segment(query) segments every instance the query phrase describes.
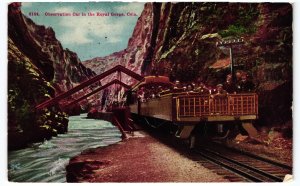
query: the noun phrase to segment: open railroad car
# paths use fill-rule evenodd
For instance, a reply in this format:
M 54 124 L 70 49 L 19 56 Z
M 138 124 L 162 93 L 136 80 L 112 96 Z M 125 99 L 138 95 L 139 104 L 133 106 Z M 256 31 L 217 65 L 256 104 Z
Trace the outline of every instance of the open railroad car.
M 236 124 L 237 122 L 241 123 L 248 132 L 250 127 L 250 131 L 253 130 L 252 121 L 258 119 L 258 97 L 256 93 L 246 93 L 228 94 L 220 96 L 214 96 L 211 94 L 201 94 L 197 92 L 192 92 L 172 90 L 173 84 L 170 82 L 168 77 L 160 76 L 150 76 L 133 86 L 133 91 L 137 91 L 144 87 L 145 91 L 153 89 L 151 90 L 159 91 L 158 87 L 162 86 L 169 90 L 160 91 L 158 96 L 151 98 L 151 95 L 147 98 L 143 100 L 139 99 L 134 99 L 130 105 L 130 109 L 132 114 L 141 118 L 147 119 L 157 119 L 161 121 L 168 121 L 172 124 L 178 126 L 178 130 L 176 133 L 177 137 L 185 139 L 190 138 L 191 134 L 195 127 L 204 123 L 207 124 L 215 124 L 218 131 L 216 132 L 223 132 L 223 124 L 230 125 Z

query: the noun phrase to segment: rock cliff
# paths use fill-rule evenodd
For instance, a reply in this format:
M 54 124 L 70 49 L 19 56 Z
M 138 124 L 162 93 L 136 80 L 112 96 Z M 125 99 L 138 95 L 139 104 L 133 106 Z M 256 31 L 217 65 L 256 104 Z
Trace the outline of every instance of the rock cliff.
M 247 71 L 257 86 L 257 91 L 260 97 L 260 123 L 268 125 L 273 124 L 281 124 L 291 119 L 292 91 L 292 20 L 293 14 L 292 5 L 288 3 L 209 3 L 146 3 L 143 11 L 138 20 L 127 48 L 106 57 L 96 58 L 83 63 L 83 64 L 96 70 L 97 74 L 120 63 L 130 69 L 143 75 L 157 74 L 169 76 L 171 80 L 177 79 L 185 83 L 200 80 L 211 86 L 224 82 L 226 76 L 230 71 L 225 65 L 215 63 L 228 59 L 228 50 L 216 46 L 216 42 L 223 39 L 244 38 L 245 43 L 233 47 L 235 69 Z M 279 99 L 281 91 L 287 95 L 283 98 Z
M 47 81 L 51 81 L 53 85 L 56 89 L 56 93 L 64 92 L 72 87 L 96 74 L 91 70 L 82 65 L 80 60 L 77 55 L 77 54 L 69 50 L 68 49 L 64 50 L 60 42 L 55 38 L 55 33 L 51 27 L 46 27 L 42 25 L 37 25 L 30 19 L 23 15 L 19 9 L 12 10 L 11 5 L 9 10 L 8 29 L 8 33 L 9 37 L 13 40 L 16 46 L 29 58 L 30 58 L 35 66 L 40 69 L 40 71 L 43 75 Z
M 61 44 L 55 37 L 55 33 L 52 29 L 41 25 L 37 25 L 30 19 L 23 15 L 20 9 L 21 3 L 11 3 L 8 8 L 8 143 L 9 149 L 13 149 L 22 147 L 31 142 L 39 141 L 50 138 L 51 136 L 66 132 L 68 124 L 68 116 L 58 108 L 46 109 L 42 111 L 36 111 L 34 106 L 50 98 L 75 86 L 82 81 L 83 81 L 96 74 L 91 70 L 82 65 L 76 53 L 69 50 L 64 50 Z

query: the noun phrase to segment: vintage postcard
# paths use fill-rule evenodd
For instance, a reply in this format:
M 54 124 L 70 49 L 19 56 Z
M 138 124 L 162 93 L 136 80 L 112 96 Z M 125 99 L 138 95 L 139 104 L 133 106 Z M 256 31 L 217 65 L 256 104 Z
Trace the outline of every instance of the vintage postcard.
M 293 120 L 292 115 L 293 91 L 293 4 L 286 2 L 279 3 L 261 2 L 257 3 L 219 2 L 12 2 L 7 4 L 8 21 L 7 26 L 8 31 L 7 42 L 8 53 L 7 126 L 8 144 L 7 178 L 9 182 L 131 182 L 266 182 L 289 182 L 293 180 Z

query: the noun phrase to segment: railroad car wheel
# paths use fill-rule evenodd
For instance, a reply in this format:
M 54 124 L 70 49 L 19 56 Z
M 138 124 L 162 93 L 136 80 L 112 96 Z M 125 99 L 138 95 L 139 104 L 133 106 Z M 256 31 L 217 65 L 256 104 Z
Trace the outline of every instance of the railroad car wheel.
M 238 123 L 234 124 L 231 124 L 225 125 L 222 133 L 216 133 L 216 134 L 213 138 L 213 139 L 220 140 L 225 140 L 235 138 L 239 133 L 243 133 L 245 131 L 240 127 L 242 126 Z
M 222 124 L 217 124 L 217 129 L 215 134 L 213 138 L 215 140 L 225 140 L 229 137 L 232 130 L 230 126 L 229 128 L 227 125 Z M 221 128 L 220 126 L 221 125 Z

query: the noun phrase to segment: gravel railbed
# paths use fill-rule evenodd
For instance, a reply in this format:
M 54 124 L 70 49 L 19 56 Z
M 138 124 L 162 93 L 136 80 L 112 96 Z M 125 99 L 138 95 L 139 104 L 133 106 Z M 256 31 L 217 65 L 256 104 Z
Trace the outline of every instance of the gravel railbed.
M 117 144 L 102 148 L 90 149 L 71 159 L 69 164 L 67 167 L 67 180 L 70 182 L 228 182 L 228 180 L 204 167 L 198 163 L 189 159 L 174 149 L 162 143 L 156 139 L 141 131 L 137 131 L 134 136 Z

